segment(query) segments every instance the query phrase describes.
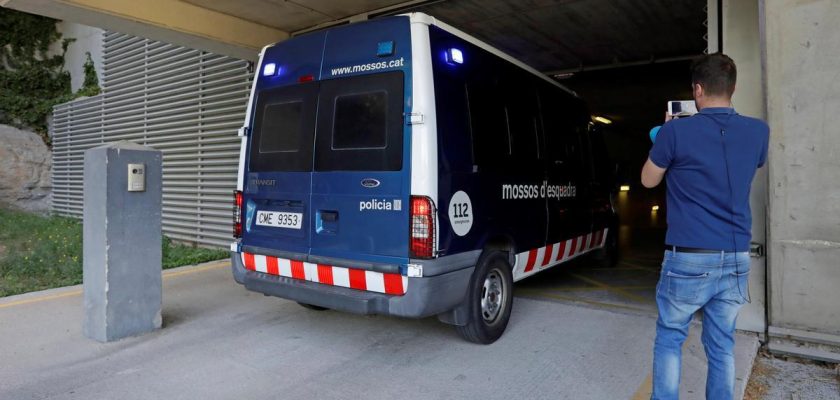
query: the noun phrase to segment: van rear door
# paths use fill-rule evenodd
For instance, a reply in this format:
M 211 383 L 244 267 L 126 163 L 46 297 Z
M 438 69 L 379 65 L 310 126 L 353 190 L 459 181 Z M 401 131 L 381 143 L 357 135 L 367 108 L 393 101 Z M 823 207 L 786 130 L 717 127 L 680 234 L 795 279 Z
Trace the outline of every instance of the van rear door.
M 405 74 L 400 70 L 388 72 L 339 78 L 322 81 L 319 97 L 311 203 L 314 223 L 311 241 L 311 255 L 381 262 L 395 262 L 394 257 L 406 258 L 408 254 L 409 220 L 409 185 L 407 152 L 406 127 L 403 122 Z
M 261 91 L 257 98 L 252 137 L 250 143 L 249 165 L 244 193 L 245 209 L 245 227 L 244 244 L 302 254 L 308 253 L 309 247 L 311 220 L 310 194 L 312 181 L 313 147 L 316 119 L 319 82 L 310 82 L 297 85 L 278 87 Z

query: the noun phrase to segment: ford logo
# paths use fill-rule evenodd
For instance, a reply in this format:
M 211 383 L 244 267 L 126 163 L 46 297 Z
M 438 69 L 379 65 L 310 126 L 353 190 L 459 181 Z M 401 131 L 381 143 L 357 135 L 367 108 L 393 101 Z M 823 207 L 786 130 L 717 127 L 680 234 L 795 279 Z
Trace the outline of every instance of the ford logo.
M 376 179 L 370 178 L 366 178 L 361 181 L 361 185 L 366 188 L 375 188 L 379 186 L 380 186 L 380 182 Z

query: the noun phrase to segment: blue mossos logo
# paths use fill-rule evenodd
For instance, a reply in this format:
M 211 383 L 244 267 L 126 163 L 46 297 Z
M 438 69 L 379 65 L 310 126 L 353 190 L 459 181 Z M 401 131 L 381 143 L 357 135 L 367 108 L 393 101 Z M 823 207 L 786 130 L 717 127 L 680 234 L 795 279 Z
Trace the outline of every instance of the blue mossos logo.
M 366 188 L 374 188 L 380 186 L 380 182 L 376 179 L 370 178 L 366 178 L 361 181 L 361 185 Z

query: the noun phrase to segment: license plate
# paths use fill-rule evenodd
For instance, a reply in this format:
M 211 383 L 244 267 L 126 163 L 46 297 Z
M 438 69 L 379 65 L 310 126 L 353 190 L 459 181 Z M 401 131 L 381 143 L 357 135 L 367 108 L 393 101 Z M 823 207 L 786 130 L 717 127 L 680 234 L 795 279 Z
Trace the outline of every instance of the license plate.
M 256 224 L 260 226 L 264 226 L 293 229 L 301 229 L 302 225 L 303 213 L 280 212 L 272 211 L 258 211 L 256 217 Z

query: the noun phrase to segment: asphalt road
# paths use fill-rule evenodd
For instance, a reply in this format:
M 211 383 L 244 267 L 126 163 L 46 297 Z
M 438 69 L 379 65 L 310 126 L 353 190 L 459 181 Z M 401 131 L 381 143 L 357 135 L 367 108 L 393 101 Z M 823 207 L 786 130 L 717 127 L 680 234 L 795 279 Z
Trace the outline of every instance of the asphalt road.
M 164 328 L 154 333 L 103 345 L 83 337 L 81 287 L 72 287 L 0 299 L 0 399 L 351 399 L 640 399 L 649 397 L 651 354 L 655 316 L 643 303 L 628 297 L 622 309 L 622 291 L 633 294 L 632 289 L 606 290 L 610 287 L 648 287 L 649 283 L 630 284 L 613 279 L 615 272 L 586 271 L 586 265 L 572 266 L 571 272 L 597 282 L 608 282 L 607 288 L 580 280 L 573 286 L 591 285 L 590 293 L 602 289 L 608 298 L 587 298 L 571 292 L 558 296 L 546 296 L 562 285 L 571 285 L 563 272 L 550 275 L 547 283 L 526 280 L 517 284 L 512 319 L 505 335 L 492 346 L 464 343 L 452 328 L 433 319 L 413 320 L 312 311 L 288 301 L 248 292 L 232 280 L 226 261 L 168 271 L 164 275 Z M 695 326 L 685 352 L 683 388 L 684 399 L 703 398 L 705 362 L 698 340 L 699 330 Z M 758 344 L 754 336 L 738 335 L 736 352 L 738 384 L 741 392 Z M 639 276 L 651 274 L 643 268 Z

